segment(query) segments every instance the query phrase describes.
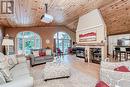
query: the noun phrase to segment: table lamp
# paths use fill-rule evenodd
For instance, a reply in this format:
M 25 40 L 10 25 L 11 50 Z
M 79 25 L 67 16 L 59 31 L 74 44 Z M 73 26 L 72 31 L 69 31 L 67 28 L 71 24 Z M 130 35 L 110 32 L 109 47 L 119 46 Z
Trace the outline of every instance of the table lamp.
M 14 44 L 13 40 L 6 38 L 4 38 L 2 44 L 3 46 L 7 46 L 7 52 L 6 50 L 7 54 L 8 56 L 9 54 L 9 46 L 13 46 Z

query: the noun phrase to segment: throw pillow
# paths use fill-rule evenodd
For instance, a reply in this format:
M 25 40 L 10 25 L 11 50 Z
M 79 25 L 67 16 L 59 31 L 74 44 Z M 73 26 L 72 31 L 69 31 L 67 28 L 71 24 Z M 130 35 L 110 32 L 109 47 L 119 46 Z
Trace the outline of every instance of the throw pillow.
M 39 55 L 39 51 L 33 51 L 33 53 L 34 57 L 38 57 Z
M 3 68 L 5 69 L 1 69 L 0 71 L 3 75 L 6 81 L 7 82 L 8 82 L 12 81 L 12 77 L 10 73 L 9 68 Z
M 9 68 L 7 61 L 4 61 L 0 62 L 0 70 L 5 68 Z
M 39 55 L 40 57 L 45 56 L 46 56 L 46 52 L 44 51 L 39 51 Z
M 115 67 L 114 71 L 126 72 L 130 72 L 130 70 L 125 66 L 120 66 L 116 68 Z
M 0 52 L 0 62 L 5 61 L 5 55 L 4 54 Z
M 109 87 L 105 82 L 101 81 L 99 81 L 96 85 L 95 87 Z
M 51 49 L 46 49 L 46 55 L 47 55 L 51 56 L 52 54 L 52 53 Z
M 0 85 L 7 83 L 6 82 L 4 77 L 2 73 L 0 71 Z
M 5 61 L 0 62 L 0 71 L 3 75 L 5 79 L 7 82 L 12 80 L 9 70 L 9 65 L 8 67 L 7 59 L 3 60 Z
M 6 58 L 9 69 L 11 69 L 16 65 L 14 61 L 13 62 L 13 58 L 9 56 L 5 56 Z
M 13 61 L 15 63 L 13 64 L 18 64 L 18 60 L 16 59 L 16 55 L 9 55 L 10 59 L 11 57 Z

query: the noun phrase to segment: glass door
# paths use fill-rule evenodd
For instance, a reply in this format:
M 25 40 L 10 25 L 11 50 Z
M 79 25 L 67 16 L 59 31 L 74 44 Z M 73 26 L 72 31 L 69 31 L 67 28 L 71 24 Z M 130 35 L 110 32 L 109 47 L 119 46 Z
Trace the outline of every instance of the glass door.
M 56 41 L 55 45 L 56 43 L 56 48 L 58 48 L 64 53 L 62 54 L 67 54 L 68 52 L 68 48 L 71 47 L 71 40 L 70 36 L 66 33 L 62 32 L 57 32 L 59 33 L 56 33 L 54 37 Z
M 65 54 L 68 54 L 68 49 L 71 45 L 69 44 L 71 43 L 70 40 L 65 39 L 64 41 L 63 39 L 63 46 L 64 50 L 63 48 Z
M 41 48 L 41 39 L 39 35 L 35 33 L 31 32 L 20 32 L 19 34 L 18 32 L 17 39 L 17 53 L 19 54 L 23 54 L 27 55 L 31 53 L 31 49 L 37 49 Z

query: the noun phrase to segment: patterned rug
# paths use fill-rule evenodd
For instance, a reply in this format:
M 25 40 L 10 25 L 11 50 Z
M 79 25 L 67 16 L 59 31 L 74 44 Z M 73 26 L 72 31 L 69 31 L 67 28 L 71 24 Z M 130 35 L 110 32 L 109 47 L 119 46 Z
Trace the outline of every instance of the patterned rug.
M 53 80 L 49 80 L 45 82 L 43 79 L 42 72 L 43 68 L 44 70 L 44 65 L 39 65 L 37 66 L 36 66 L 32 68 L 31 67 L 31 72 L 34 78 L 34 87 L 95 87 L 95 85 L 97 81 L 96 79 L 90 76 L 83 73 L 76 69 L 72 67 L 71 68 L 71 76 L 68 78 L 57 79 Z

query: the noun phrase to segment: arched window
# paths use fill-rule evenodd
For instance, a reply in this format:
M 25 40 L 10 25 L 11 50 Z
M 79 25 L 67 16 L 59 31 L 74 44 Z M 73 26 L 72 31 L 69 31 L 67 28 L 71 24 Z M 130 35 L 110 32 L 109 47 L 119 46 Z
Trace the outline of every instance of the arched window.
M 69 35 L 67 33 L 63 32 L 59 32 L 54 35 L 55 43 L 55 48 L 58 48 L 65 54 L 69 53 L 68 52 L 68 48 L 71 47 L 71 39 Z
M 28 54 L 30 54 L 30 49 L 37 49 L 41 48 L 41 39 L 39 35 L 33 32 L 21 32 L 17 34 L 17 52 L 18 54 L 22 54 L 23 53 L 27 55 Z

